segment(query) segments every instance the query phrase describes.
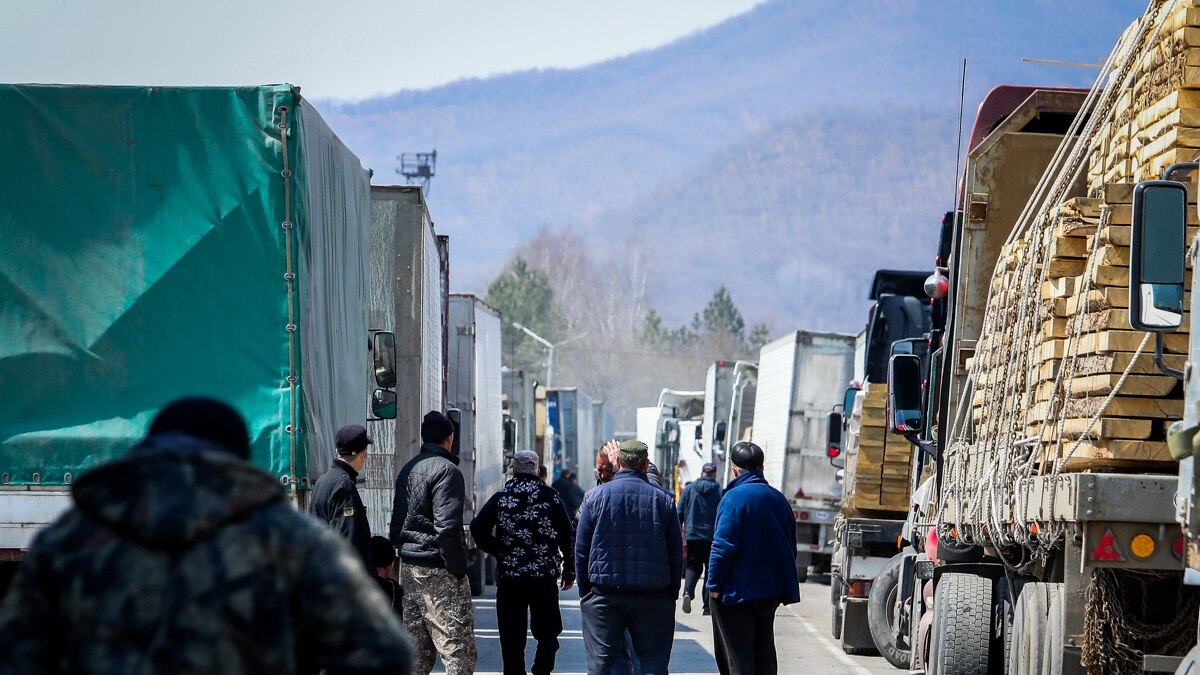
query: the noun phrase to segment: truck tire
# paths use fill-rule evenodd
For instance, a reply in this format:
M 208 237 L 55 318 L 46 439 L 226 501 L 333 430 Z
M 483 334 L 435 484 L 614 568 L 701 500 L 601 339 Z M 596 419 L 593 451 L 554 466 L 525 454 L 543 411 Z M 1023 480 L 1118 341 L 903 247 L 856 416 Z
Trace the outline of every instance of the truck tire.
M 797 573 L 798 583 L 802 584 L 806 583 L 808 576 L 808 567 L 797 565 Z
M 1017 599 L 1013 615 L 1012 635 L 1008 642 L 1008 652 L 1006 656 L 1006 672 L 1027 675 L 1038 675 L 1061 672 L 1062 638 L 1063 640 L 1062 619 L 1061 584 L 1032 582 L 1024 584 Z
M 1176 671 L 1174 675 L 1200 675 L 1200 645 L 1192 648 L 1188 653 Z
M 935 594 L 933 646 L 930 663 L 930 675 L 987 675 L 989 671 L 990 647 L 992 636 L 992 603 L 993 595 L 992 580 L 971 574 L 949 573 L 942 576 Z
M 484 589 L 484 563 L 482 554 L 477 554 L 470 563 L 467 575 L 472 596 L 479 597 L 483 595 Z
M 908 668 L 910 652 L 901 646 L 895 631 L 895 606 L 899 593 L 900 570 L 903 556 L 898 554 L 892 558 L 885 569 L 873 582 L 868 598 L 868 624 L 872 638 L 880 654 L 892 665 L 898 668 Z

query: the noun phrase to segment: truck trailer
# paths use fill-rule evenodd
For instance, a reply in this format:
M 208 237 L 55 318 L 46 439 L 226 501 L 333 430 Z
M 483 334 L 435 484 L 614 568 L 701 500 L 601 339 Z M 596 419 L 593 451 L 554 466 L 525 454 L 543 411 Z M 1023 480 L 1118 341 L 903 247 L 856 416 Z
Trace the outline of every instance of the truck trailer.
M 796 519 L 797 542 L 796 567 L 799 579 L 804 582 L 812 565 L 818 574 L 829 573 L 835 524 L 841 505 L 841 486 L 837 479 L 837 468 L 827 455 L 825 438 L 828 416 L 842 393 L 831 384 L 849 381 L 852 375 L 855 335 L 798 331 L 763 346 L 759 355 L 758 379 L 754 407 L 752 440 L 764 450 L 764 473 L 767 481 L 781 491 L 790 502 Z
M 727 451 L 739 440 L 747 440 L 753 420 L 757 378 L 757 363 L 746 361 L 719 360 L 710 365 L 706 374 L 704 397 L 704 425 L 701 435 L 710 461 L 718 467 L 717 479 L 726 485 L 732 478 L 732 470 Z
M 374 419 L 367 425 L 374 442 L 366 460 L 359 488 L 373 532 L 381 534 L 389 532 L 396 477 L 402 467 L 419 452 L 421 419 L 429 410 L 446 410 L 446 364 L 448 261 L 448 240 L 437 235 L 421 188 L 414 186 L 371 186 L 370 325 L 373 331 L 394 327 L 397 380 L 408 384 L 397 389 L 395 419 Z
M 161 406 L 183 395 L 209 395 L 232 404 L 249 423 L 252 463 L 276 476 L 303 509 L 311 483 L 334 461 L 333 436 L 341 425 L 367 422 L 370 399 L 377 415 L 392 412 L 397 385 L 389 325 L 368 323 L 370 224 L 369 174 L 293 85 L 186 88 L 182 87 L 0 85 L 0 184 L 8 196 L 0 204 L 0 456 L 0 556 L 18 558 L 40 528 L 69 508 L 71 483 L 97 465 L 121 455 L 142 438 Z
M 463 518 L 464 527 L 468 527 L 477 510 L 504 485 L 508 462 L 503 450 L 503 433 L 501 379 L 501 320 L 499 312 L 474 295 L 451 293 L 449 303 L 450 347 L 448 351 L 449 375 L 447 390 L 449 406 L 448 413 L 456 428 L 453 452 L 460 458 L 459 469 L 464 475 L 466 486 L 466 501 Z M 471 566 L 468 574 L 473 594 L 482 595 L 489 567 L 495 567 L 475 545 L 468 529 L 466 536 Z

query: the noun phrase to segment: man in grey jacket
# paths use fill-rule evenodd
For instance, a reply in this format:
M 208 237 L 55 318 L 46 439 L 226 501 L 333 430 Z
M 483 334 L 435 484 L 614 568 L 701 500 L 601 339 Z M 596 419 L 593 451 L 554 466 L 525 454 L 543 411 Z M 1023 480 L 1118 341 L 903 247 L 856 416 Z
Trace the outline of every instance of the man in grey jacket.
M 423 443 L 419 454 L 402 468 L 397 478 L 390 538 L 397 548 L 401 562 L 401 585 L 404 591 L 403 606 L 404 624 L 413 640 L 416 653 L 414 673 L 426 675 L 432 671 L 436 654 L 440 654 L 448 675 L 468 675 L 474 672 L 477 658 L 464 531 L 465 480 L 458 468 L 459 458 L 453 452 L 454 424 L 441 412 L 431 411 L 425 415 L 421 429 Z

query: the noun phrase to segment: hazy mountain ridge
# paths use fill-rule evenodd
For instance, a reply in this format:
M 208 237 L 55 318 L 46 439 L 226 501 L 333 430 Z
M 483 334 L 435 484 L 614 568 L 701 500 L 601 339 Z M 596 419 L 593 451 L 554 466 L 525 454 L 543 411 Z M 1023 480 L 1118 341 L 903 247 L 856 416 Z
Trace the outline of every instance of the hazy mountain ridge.
M 1119 32 L 1145 8 L 1142 2 L 1039 1 L 1000 3 L 896 2 L 774 2 L 657 49 L 574 70 L 531 71 L 406 92 L 352 104 L 318 102 L 327 119 L 382 183 L 397 182 L 395 154 L 438 149 L 440 160 L 429 203 L 440 230 L 451 235 L 453 287 L 481 292 L 515 247 L 542 228 L 581 227 L 600 246 L 634 243 L 654 252 L 656 262 L 650 276 L 651 302 L 675 323 L 685 321 L 725 281 L 749 321 L 771 319 L 776 332 L 798 327 L 856 330 L 865 315 L 865 290 L 875 267 L 929 267 L 936 223 L 951 196 L 960 65 L 964 52 L 970 60 L 966 116 L 994 82 L 1089 85 L 1093 71 L 1021 64 L 1021 56 L 1093 61 L 1106 55 Z M 722 260 L 749 266 L 749 274 L 733 265 L 713 265 L 714 250 Z

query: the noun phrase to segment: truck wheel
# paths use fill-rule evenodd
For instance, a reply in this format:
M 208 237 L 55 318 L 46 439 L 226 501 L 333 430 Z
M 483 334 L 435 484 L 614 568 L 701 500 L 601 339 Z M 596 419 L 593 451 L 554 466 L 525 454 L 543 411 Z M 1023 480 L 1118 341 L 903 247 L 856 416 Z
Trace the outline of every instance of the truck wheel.
M 1200 675 L 1200 645 L 1192 648 L 1182 662 L 1175 672 L 1175 675 Z
M 910 653 L 900 645 L 895 628 L 896 604 L 899 593 L 899 584 L 902 555 L 897 555 L 891 559 L 881 574 L 874 580 L 869 594 L 868 607 L 868 624 L 872 638 L 880 654 L 892 665 L 898 668 L 908 668 Z
M 1061 584 L 1035 582 L 1024 584 L 1017 599 L 1013 615 L 1012 636 L 1009 641 L 1006 659 L 1006 672 L 1033 675 L 1040 675 L 1061 672 L 1062 644 L 1063 635 L 1062 620 Z
M 482 595 L 484 591 L 484 569 L 483 554 L 478 554 L 470 564 L 467 575 L 469 582 L 471 593 L 473 597 L 478 597 Z
M 989 656 L 992 633 L 992 583 L 990 579 L 970 574 L 949 573 L 942 576 L 935 593 L 933 646 L 930 663 L 930 675 L 988 675 Z
M 806 583 L 808 576 L 808 566 L 797 566 L 797 577 L 800 584 Z

